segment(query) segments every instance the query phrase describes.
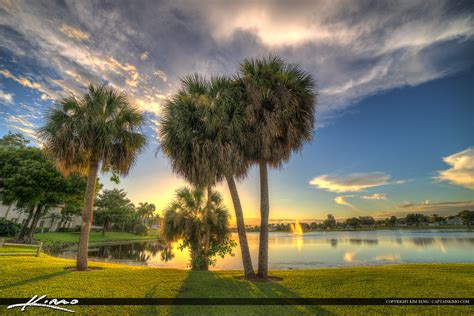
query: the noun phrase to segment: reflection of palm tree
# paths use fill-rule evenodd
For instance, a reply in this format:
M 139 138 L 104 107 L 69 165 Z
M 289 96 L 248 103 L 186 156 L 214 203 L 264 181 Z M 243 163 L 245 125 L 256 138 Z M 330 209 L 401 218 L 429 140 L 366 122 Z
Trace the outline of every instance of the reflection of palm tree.
M 161 260 L 165 262 L 171 261 L 175 256 L 173 252 L 173 249 L 171 243 L 168 243 L 166 247 L 161 251 Z
M 125 95 L 103 85 L 99 86 L 90 85 L 86 94 L 80 100 L 73 96 L 61 100 L 56 108 L 51 110 L 48 116 L 46 125 L 41 129 L 39 134 L 42 138 L 45 149 L 50 155 L 54 157 L 59 166 L 64 172 L 79 171 L 87 174 L 87 186 L 84 200 L 83 219 L 77 259 L 77 270 L 87 270 L 87 262 L 89 234 L 93 217 L 93 210 L 99 166 L 104 171 L 110 170 L 120 174 L 126 175 L 136 159 L 137 155 L 146 143 L 145 136 L 139 131 L 144 121 L 144 116 L 138 109 L 131 105 Z

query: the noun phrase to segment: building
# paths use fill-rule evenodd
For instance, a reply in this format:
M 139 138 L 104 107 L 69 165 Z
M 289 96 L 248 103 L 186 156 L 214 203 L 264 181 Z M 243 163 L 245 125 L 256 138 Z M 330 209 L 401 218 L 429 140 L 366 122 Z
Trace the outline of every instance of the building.
M 61 216 L 59 208 L 54 208 L 49 210 L 48 214 L 39 220 L 38 225 L 38 229 L 46 231 L 58 231 L 61 225 L 66 228 L 71 228 L 82 225 L 82 220 L 81 216 L 73 216 L 70 221 L 61 223 Z M 19 224 L 23 224 L 27 221 L 28 214 L 19 210 L 14 206 L 7 206 L 0 203 L 0 218 L 6 219 Z
M 445 224 L 448 225 L 456 225 L 458 226 L 463 225 L 463 221 L 462 219 L 458 217 L 453 217 L 455 218 L 447 219 L 446 218 Z

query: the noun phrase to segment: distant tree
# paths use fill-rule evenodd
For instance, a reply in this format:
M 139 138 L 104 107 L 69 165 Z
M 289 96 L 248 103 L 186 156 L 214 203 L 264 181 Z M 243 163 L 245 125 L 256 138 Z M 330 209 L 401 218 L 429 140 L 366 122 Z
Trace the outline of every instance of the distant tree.
M 469 227 L 474 224 L 474 211 L 466 210 L 462 210 L 464 211 L 459 212 L 457 216 L 461 218 L 463 222 L 463 224 L 468 226 Z
M 386 225 L 392 227 L 394 227 L 395 226 L 397 222 L 397 218 L 395 216 L 391 216 L 391 217 L 386 219 Z
M 146 224 L 146 220 L 153 216 L 156 210 L 156 208 L 154 204 L 146 202 L 144 203 L 140 202 L 136 210 L 143 222 L 143 224 Z
M 369 226 L 369 227 L 374 225 L 375 223 L 375 221 L 373 217 L 371 216 L 361 216 L 359 218 L 361 225 Z
M 327 217 L 328 218 L 324 221 L 323 226 L 327 228 L 335 228 L 337 223 L 335 218 L 332 214 L 328 214 Z
M 96 203 L 95 222 L 103 227 L 102 234 L 104 235 L 107 230 L 112 224 L 121 225 L 125 224 L 127 219 L 130 218 L 130 214 L 134 212 L 134 207 L 130 200 L 126 196 L 126 192 L 115 188 L 111 190 L 104 190 L 98 197 Z
M 28 141 L 21 133 L 14 133 L 8 132 L 8 134 L 4 135 L 0 140 L 0 147 L 18 149 L 26 147 L 29 143 L 29 139 Z
M 349 227 L 355 228 L 360 226 L 361 224 L 361 222 L 359 218 L 353 217 L 345 220 L 345 225 Z
M 309 229 L 312 230 L 316 230 L 318 226 L 316 222 L 311 222 L 310 225 Z
M 424 223 L 428 222 L 428 217 L 425 215 L 417 213 L 409 213 L 411 214 L 407 214 L 407 215 L 405 218 L 406 223 L 409 224 L 419 226 L 420 223 Z

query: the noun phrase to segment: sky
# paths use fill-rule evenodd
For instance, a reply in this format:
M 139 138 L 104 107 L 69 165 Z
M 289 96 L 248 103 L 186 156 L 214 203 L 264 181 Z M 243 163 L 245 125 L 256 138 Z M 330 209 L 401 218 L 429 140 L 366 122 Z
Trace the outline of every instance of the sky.
M 181 77 L 190 73 L 230 75 L 236 72 L 242 59 L 278 54 L 290 63 L 297 63 L 317 80 L 318 98 L 314 139 L 279 169 L 270 171 L 270 218 L 275 221 L 324 219 L 329 212 L 338 218 L 368 215 L 381 218 L 393 215 L 403 216 L 410 212 L 446 215 L 465 209 L 474 210 L 474 5 L 472 1 L 205 1 L 42 1 L 0 0 L 0 136 L 10 131 L 24 133 L 35 145 L 39 145 L 34 131 L 43 124 L 46 111 L 61 97 L 81 94 L 89 83 L 106 83 L 124 92 L 146 115 L 146 125 L 143 129 L 150 143 L 128 176 L 117 185 L 108 181 L 109 175 L 101 176 L 106 188 L 124 188 L 133 202 L 152 202 L 161 210 L 172 200 L 175 190 L 186 183 L 172 173 L 169 162 L 161 153 L 156 154 L 160 112 L 166 101 L 179 87 Z M 259 187 L 257 171 L 253 166 L 248 177 L 237 184 L 248 223 L 259 217 Z M 218 186 L 231 210 L 232 206 L 227 187 L 222 184 Z

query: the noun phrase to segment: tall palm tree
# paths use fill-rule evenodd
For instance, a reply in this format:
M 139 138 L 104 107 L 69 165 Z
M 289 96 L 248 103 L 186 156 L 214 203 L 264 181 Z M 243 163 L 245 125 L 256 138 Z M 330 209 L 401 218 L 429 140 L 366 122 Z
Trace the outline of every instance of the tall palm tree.
M 162 229 L 163 235 L 168 242 L 182 240 L 182 247 L 189 247 L 191 255 L 191 266 L 193 270 L 208 270 L 209 263 L 213 263 L 213 256 L 217 254 L 222 256 L 231 251 L 228 245 L 230 240 L 229 219 L 229 215 L 227 210 L 223 204 L 223 200 L 219 192 L 215 191 L 211 192 L 211 203 L 208 202 L 202 189 L 192 189 L 185 187 L 176 191 L 176 199 L 164 210 L 164 223 Z M 210 245 L 206 245 L 207 239 Z
M 89 85 L 87 93 L 79 98 L 72 96 L 61 99 L 57 105 L 49 112 L 46 121 L 46 125 L 39 130 L 39 135 L 43 141 L 45 150 L 54 158 L 60 170 L 67 174 L 73 171 L 77 171 L 87 174 L 87 184 L 84 201 L 83 217 L 77 260 L 77 270 L 87 270 L 88 264 L 87 259 L 89 234 L 93 216 L 93 208 L 95 195 L 96 181 L 99 170 L 112 172 L 123 175 L 127 175 L 137 156 L 146 144 L 146 138 L 141 132 L 141 127 L 144 122 L 144 116 L 138 109 L 131 104 L 125 94 L 105 85 Z
M 245 120 L 249 128 L 245 153 L 249 160 L 259 165 L 260 177 L 261 204 L 260 209 L 261 214 L 260 237 L 258 268 L 258 278 L 268 279 L 268 223 L 269 217 L 268 166 L 278 168 L 289 159 L 292 152 L 300 150 L 305 142 L 312 140 L 315 117 L 315 109 L 316 101 L 315 84 L 310 74 L 303 71 L 296 65 L 286 63 L 280 57 L 272 56 L 261 59 L 246 59 L 241 63 L 237 80 L 243 92 L 243 101 L 245 105 Z
M 245 277 L 250 278 L 255 276 L 252 265 L 245 229 L 243 213 L 235 181 L 236 177 L 241 178 L 246 175 L 249 165 L 243 154 L 242 147 L 245 126 L 242 107 L 239 98 L 239 90 L 232 80 L 222 77 L 215 77 L 208 81 L 196 74 L 182 78 L 182 89 L 169 101 L 163 111 L 160 127 L 160 142 L 162 150 L 170 159 L 174 171 L 196 186 L 205 186 L 209 188 L 225 178 L 228 184 L 235 210 L 240 245 Z

